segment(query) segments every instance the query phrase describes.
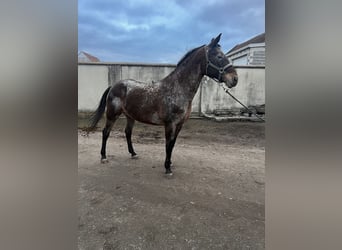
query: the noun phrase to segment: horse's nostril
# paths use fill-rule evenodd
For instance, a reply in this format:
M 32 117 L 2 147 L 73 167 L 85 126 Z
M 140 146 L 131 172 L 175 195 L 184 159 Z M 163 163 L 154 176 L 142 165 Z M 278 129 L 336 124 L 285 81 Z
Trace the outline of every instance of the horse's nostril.
M 233 78 L 234 83 L 237 83 L 238 82 L 238 78 L 239 77 L 235 76 Z

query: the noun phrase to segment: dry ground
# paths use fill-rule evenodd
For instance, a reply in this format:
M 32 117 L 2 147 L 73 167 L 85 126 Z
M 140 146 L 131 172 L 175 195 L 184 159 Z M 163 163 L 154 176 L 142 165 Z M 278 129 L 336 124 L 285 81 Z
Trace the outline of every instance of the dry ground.
M 130 159 L 123 131 L 125 120 L 119 119 L 108 141 L 107 151 L 109 163 L 101 164 L 99 155 L 101 140 L 101 130 L 85 136 L 83 131 L 79 130 L 79 230 L 78 239 L 79 249 L 264 249 L 264 234 L 265 226 L 264 219 L 265 139 L 264 124 L 249 122 L 217 122 L 205 120 L 191 119 L 186 123 L 177 140 L 173 155 L 173 178 L 164 177 L 164 135 L 163 128 L 136 123 L 133 133 L 133 141 L 136 151 L 139 155 L 139 159 Z

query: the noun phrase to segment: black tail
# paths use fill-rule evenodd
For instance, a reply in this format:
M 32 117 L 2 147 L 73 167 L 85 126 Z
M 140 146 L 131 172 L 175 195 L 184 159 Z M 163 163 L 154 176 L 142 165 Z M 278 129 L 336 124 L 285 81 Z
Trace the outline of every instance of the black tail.
M 111 87 L 108 87 L 103 94 L 98 107 L 95 112 L 91 115 L 90 120 L 91 124 L 89 128 L 88 127 L 88 131 L 93 131 L 96 127 L 97 124 L 102 117 L 104 112 L 105 112 L 106 102 L 107 96 Z

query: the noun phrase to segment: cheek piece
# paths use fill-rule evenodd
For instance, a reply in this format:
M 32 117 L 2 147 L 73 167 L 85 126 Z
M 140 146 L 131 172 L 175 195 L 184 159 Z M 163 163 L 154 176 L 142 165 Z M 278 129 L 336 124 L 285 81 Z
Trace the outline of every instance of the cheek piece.
M 221 67 L 219 67 L 214 64 L 209 60 L 208 55 L 209 52 L 207 46 L 206 49 L 206 54 L 205 52 L 207 64 L 206 69 L 206 76 L 208 72 L 208 68 L 211 67 L 216 70 L 217 70 L 217 77 L 211 77 L 221 82 L 222 82 L 222 75 L 225 71 L 226 69 L 231 67 L 233 66 L 232 63 L 229 63 Z

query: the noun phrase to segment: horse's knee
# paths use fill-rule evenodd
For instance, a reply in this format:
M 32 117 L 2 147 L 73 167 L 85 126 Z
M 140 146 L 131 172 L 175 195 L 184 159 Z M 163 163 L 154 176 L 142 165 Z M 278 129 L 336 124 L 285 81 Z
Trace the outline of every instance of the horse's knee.
M 126 137 L 131 137 L 132 133 L 133 132 L 129 129 L 127 128 L 126 127 L 125 132 Z

